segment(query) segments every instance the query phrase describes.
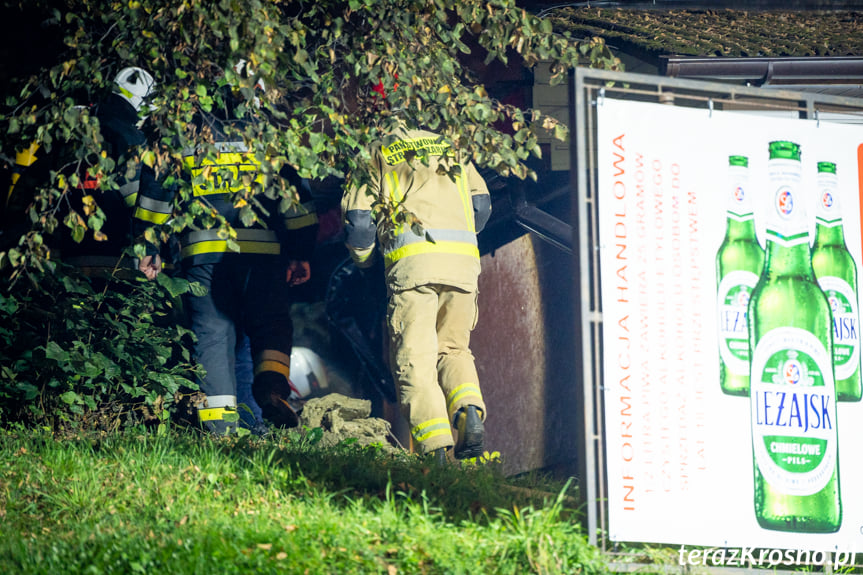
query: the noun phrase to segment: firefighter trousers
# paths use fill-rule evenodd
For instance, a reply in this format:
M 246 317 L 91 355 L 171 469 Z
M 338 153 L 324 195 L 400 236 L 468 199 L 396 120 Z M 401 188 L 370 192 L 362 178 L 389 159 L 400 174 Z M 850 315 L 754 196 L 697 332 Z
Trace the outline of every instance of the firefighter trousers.
M 256 382 L 265 377 L 283 379 L 286 388 L 289 376 L 293 328 L 291 316 L 290 288 L 286 281 L 285 268 L 274 261 L 268 264 L 245 263 L 238 257 L 231 260 L 189 267 L 185 273 L 186 280 L 199 282 L 208 290 L 206 295 L 188 297 L 186 302 L 191 328 L 198 340 L 195 349 L 197 360 L 207 372 L 201 382 L 201 389 L 207 396 L 207 408 L 237 407 L 237 391 L 235 365 L 238 327 L 249 336 Z
M 474 405 L 481 409 L 483 420 L 486 412 L 479 384 L 474 358 L 469 348 L 470 334 L 477 322 L 477 292 L 439 284 L 428 284 L 390 294 L 387 315 L 390 343 L 390 363 L 398 391 L 400 408 L 410 427 L 415 449 L 421 453 L 427 453 L 440 448 L 449 448 L 454 444 L 451 427 L 454 416 L 459 409 L 468 405 Z

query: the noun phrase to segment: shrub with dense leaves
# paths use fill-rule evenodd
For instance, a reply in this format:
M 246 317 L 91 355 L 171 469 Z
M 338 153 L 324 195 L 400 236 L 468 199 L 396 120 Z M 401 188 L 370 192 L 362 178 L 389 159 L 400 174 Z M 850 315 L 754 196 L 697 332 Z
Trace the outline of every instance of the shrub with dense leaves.
M 96 282 L 61 272 L 39 274 L 41 285 L 35 286 L 24 281 L 3 285 L 0 293 L 0 419 L 52 426 L 55 430 L 83 426 L 100 429 L 112 429 L 124 425 L 165 423 L 183 397 L 198 388 L 194 382 L 195 368 L 187 351 L 194 337 L 177 319 L 176 298 L 191 288 L 189 282 L 164 276 L 157 282 L 133 281 L 117 278 Z

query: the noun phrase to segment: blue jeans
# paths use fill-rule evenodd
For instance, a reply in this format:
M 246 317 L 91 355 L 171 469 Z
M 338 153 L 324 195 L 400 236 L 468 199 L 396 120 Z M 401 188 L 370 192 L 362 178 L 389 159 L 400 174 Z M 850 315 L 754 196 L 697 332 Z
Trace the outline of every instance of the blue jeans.
M 238 335 L 235 364 L 237 391 L 238 411 L 243 422 L 252 427 L 257 423 L 262 422 L 262 415 L 261 408 L 256 402 L 252 393 L 252 385 L 254 381 L 254 366 L 252 358 L 249 338 L 245 335 Z M 244 408 L 243 405 L 247 406 L 251 412 Z

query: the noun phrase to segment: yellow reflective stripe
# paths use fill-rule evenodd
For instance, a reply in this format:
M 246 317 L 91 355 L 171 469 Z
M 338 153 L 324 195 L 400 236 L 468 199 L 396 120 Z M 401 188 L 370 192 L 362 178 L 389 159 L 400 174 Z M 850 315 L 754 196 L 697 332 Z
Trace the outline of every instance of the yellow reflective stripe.
M 384 257 L 386 267 L 390 266 L 400 259 L 415 255 L 431 253 L 438 253 L 469 256 L 478 259 L 480 258 L 478 247 L 476 245 L 472 245 L 461 242 L 453 242 L 439 241 L 434 243 L 428 242 L 419 242 L 409 244 L 387 253 Z
M 290 356 L 278 350 L 267 349 L 258 354 L 255 362 L 254 375 L 267 371 L 281 374 L 286 378 L 290 378 Z
M 319 221 L 316 213 L 310 213 L 299 216 L 291 216 L 285 218 L 285 225 L 288 230 L 295 230 L 314 225 Z
M 132 207 L 136 205 L 137 201 L 137 191 L 126 196 L 124 196 L 124 202 L 126 206 L 131 208 Z
M 427 421 L 413 428 L 411 434 L 417 442 L 422 442 L 434 437 L 447 434 L 451 436 L 451 427 L 449 421 L 443 418 L 436 418 Z
M 134 95 L 132 92 L 125 88 L 121 86 L 115 84 L 115 86 L 120 92 L 123 95 L 130 99 L 134 99 Z
M 375 249 L 371 248 L 368 248 L 366 249 L 353 249 L 351 250 L 354 261 L 359 264 L 366 262 L 372 255 Z
M 397 203 L 401 203 L 405 197 L 401 191 L 397 173 L 393 171 L 386 175 L 390 188 L 390 196 L 393 201 Z
M 16 153 L 16 164 L 23 167 L 29 167 L 37 160 L 36 153 L 41 146 L 36 142 L 31 142 L 30 146 L 25 150 Z
M 390 197 L 394 204 L 398 204 L 402 202 L 404 198 L 398 179 L 398 174 L 395 172 L 391 172 L 385 176 L 389 185 L 390 193 Z M 396 223 L 396 218 L 397 212 L 394 210 L 390 218 L 391 222 L 395 226 L 394 233 L 396 236 L 405 232 L 405 225 Z
M 446 400 L 449 411 L 451 406 L 460 401 L 466 397 L 476 397 L 482 400 L 482 397 L 479 386 L 475 383 L 463 383 L 448 393 Z
M 212 408 L 200 409 L 197 411 L 199 420 L 201 422 L 217 420 L 223 420 L 225 413 L 237 411 L 234 409 L 228 409 L 224 407 L 218 407 L 216 408 Z
M 470 193 L 467 184 L 467 180 L 464 176 L 466 172 L 464 166 L 460 164 L 461 171 L 460 175 L 456 176 L 455 180 L 462 202 L 468 227 L 471 232 L 475 233 L 475 225 L 473 215 L 472 203 Z
M 227 242 L 223 240 L 214 240 L 212 241 L 198 242 L 189 246 L 183 247 L 181 251 L 181 257 L 185 258 L 195 255 L 199 255 L 203 253 L 224 252 L 228 251 Z
M 6 201 L 6 205 L 8 205 L 10 199 L 16 184 L 20 177 L 20 174 L 14 171 L 11 178 L 11 183 L 8 190 Z
M 171 214 L 167 214 L 150 211 L 139 207 L 135 212 L 134 217 L 140 220 L 150 222 L 156 224 L 163 224 L 170 219 Z
M 213 240 L 199 242 L 183 247 L 181 251 L 181 257 L 185 258 L 206 253 L 231 253 L 226 240 Z M 265 254 L 278 255 L 280 252 L 280 244 L 270 242 L 236 241 L 240 249 L 239 253 L 246 254 Z
M 272 360 L 265 360 L 255 365 L 254 372 L 254 376 L 264 372 L 275 372 L 281 374 L 286 378 L 290 378 L 290 367 L 280 362 Z

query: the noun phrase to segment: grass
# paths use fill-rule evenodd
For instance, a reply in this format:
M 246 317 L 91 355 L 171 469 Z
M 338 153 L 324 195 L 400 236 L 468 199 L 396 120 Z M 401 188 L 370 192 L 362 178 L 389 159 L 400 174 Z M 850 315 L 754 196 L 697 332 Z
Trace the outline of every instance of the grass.
M 315 435 L 290 432 L 268 439 L 215 439 L 179 429 L 160 435 L 139 431 L 57 438 L 48 432 L 0 429 L 0 573 L 16 574 L 107 573 L 236 574 L 257 573 L 438 573 L 505 574 L 604 573 L 605 565 L 598 550 L 588 544 L 569 487 L 534 474 L 526 479 L 505 478 L 495 463 L 476 467 L 442 466 L 409 454 L 387 455 L 382 450 L 346 444 L 326 449 L 315 446 Z

